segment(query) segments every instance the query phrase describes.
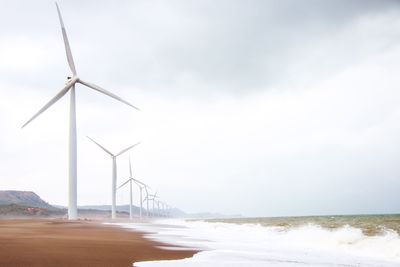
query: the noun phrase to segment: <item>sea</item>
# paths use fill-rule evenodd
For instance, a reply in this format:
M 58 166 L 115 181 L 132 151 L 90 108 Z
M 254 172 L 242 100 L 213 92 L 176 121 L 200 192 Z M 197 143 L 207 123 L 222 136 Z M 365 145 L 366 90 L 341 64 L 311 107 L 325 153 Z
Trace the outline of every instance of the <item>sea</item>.
M 191 258 L 168 261 L 151 261 L 134 263 L 138 267 L 175 266 L 194 266 L 198 267 L 209 266 L 233 267 L 246 266 L 271 266 L 284 267 L 311 266 L 315 267 L 326 266 L 357 267 L 365 266 L 372 267 L 400 267 L 400 215 L 367 215 L 323 216 L 291 217 L 215 219 L 209 220 L 180 220 L 174 219 L 158 220 L 151 223 L 134 223 L 120 224 L 121 226 L 145 232 L 147 238 L 174 245 L 162 248 L 177 250 L 187 248 L 200 250 Z

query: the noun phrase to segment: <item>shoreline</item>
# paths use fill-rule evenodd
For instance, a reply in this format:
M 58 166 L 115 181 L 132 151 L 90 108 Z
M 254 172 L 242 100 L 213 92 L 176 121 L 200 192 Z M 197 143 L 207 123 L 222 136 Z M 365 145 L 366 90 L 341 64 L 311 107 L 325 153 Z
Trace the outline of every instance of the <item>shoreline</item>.
M 103 224 L 111 221 L 86 220 L 82 221 L 69 221 L 57 219 L 17 219 L 15 220 L 0 220 L 0 266 L 15 267 L 27 266 L 32 267 L 48 267 L 52 266 L 63 267 L 103 267 L 111 267 L 134 266 L 134 262 L 181 259 L 191 257 L 199 251 L 190 249 L 175 250 L 161 249 L 175 246 L 151 240 L 144 237 L 145 233 L 130 229 L 130 230 L 110 224 Z

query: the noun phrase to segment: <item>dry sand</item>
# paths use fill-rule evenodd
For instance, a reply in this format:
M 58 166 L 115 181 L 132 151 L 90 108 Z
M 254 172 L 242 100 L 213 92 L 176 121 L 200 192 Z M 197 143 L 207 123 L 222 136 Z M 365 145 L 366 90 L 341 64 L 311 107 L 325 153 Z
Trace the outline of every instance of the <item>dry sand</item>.
M 144 239 L 142 233 L 130 231 L 113 226 L 105 225 L 95 221 L 78 221 L 72 222 L 60 220 L 6 220 L 0 222 L 0 267 L 79 267 L 126 267 L 131 266 L 134 262 L 151 260 L 176 259 L 191 257 L 196 251 L 183 251 L 163 250 L 155 247 L 162 244 Z

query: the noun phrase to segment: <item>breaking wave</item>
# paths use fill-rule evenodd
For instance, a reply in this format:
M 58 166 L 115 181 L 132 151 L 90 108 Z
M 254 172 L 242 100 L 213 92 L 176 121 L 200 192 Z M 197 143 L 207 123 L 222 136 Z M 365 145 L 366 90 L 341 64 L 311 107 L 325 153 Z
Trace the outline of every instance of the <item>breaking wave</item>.
M 347 225 L 332 229 L 328 229 L 313 223 L 308 223 L 291 227 L 283 226 L 264 226 L 260 224 L 246 223 L 241 224 L 221 222 L 187 221 L 170 220 L 151 224 L 126 224 L 122 226 L 148 232 L 147 238 L 172 244 L 193 248 L 199 248 L 203 251 L 198 253 L 192 258 L 174 261 L 158 261 L 137 263 L 134 265 L 139 267 L 158 266 L 309 266 L 385 266 L 389 267 L 400 266 L 400 236 L 395 230 L 383 229 L 380 234 L 372 235 L 366 235 L 362 229 Z

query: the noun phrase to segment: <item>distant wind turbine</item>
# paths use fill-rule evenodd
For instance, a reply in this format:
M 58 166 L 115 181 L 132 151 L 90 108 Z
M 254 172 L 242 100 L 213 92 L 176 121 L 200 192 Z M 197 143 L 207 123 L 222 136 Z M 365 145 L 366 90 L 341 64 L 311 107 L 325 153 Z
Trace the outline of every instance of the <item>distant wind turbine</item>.
M 142 202 L 141 200 L 141 206 L 143 202 L 146 201 L 146 210 L 147 216 L 148 218 L 150 216 L 149 211 L 149 194 L 148 189 L 150 189 L 150 187 L 144 184 L 144 187 L 146 195 L 145 200 L 144 198 Z
M 155 194 L 151 195 L 152 194 L 147 194 L 146 198 L 149 202 L 150 199 L 152 202 L 152 207 L 153 217 L 155 214 L 155 203 L 157 196 L 157 191 Z
M 68 217 L 71 221 L 77 219 L 78 214 L 77 213 L 77 138 L 76 119 L 75 96 L 75 84 L 79 83 L 115 99 L 132 107 L 135 109 L 139 110 L 138 108 L 114 94 L 94 84 L 84 81 L 78 77 L 73 59 L 71 50 L 64 25 L 59 7 L 56 2 L 57 10 L 61 27 L 66 53 L 68 63 L 72 73 L 72 77 L 68 77 L 66 86 L 57 94 L 44 106 L 30 119 L 21 127 L 23 128 L 60 99 L 70 90 L 70 103 L 69 126 L 69 189 L 68 212 Z
M 164 217 L 167 217 L 166 212 L 166 203 L 162 201 L 160 201 L 161 207 L 161 212 Z
M 137 184 L 138 188 L 139 186 L 140 194 L 140 219 L 142 219 L 143 209 L 143 189 L 145 189 L 147 195 L 148 190 L 146 189 L 150 188 L 150 187 L 139 180 L 135 179 L 132 180 Z M 148 204 L 147 207 L 148 209 Z
M 161 216 L 160 203 L 161 201 L 160 200 L 156 200 L 157 204 L 157 210 L 158 216 Z
M 116 219 L 116 193 L 117 187 L 116 189 L 117 175 L 117 163 L 116 161 L 117 157 L 128 151 L 139 144 L 141 143 L 139 142 L 124 149 L 119 152 L 120 153 L 114 154 L 112 153 L 104 147 L 95 141 L 91 138 L 87 136 L 88 140 L 89 139 L 98 146 L 111 156 L 112 160 L 112 219 Z
M 130 217 L 131 221 L 133 217 L 132 208 L 133 207 L 132 200 L 132 182 L 135 182 L 138 187 L 139 187 L 140 193 L 140 218 L 142 218 L 143 200 L 143 198 L 142 191 L 145 187 L 147 192 L 147 188 L 151 188 L 145 184 L 137 179 L 133 178 L 132 171 L 131 160 L 129 156 L 129 168 L 130 174 L 129 179 L 117 188 L 118 189 L 122 187 L 128 183 L 129 181 L 130 191 Z

